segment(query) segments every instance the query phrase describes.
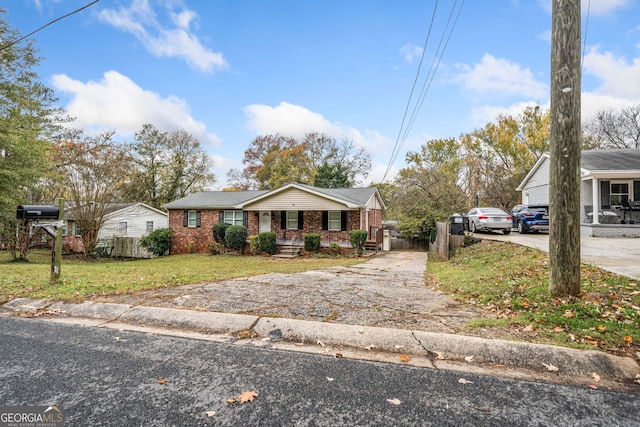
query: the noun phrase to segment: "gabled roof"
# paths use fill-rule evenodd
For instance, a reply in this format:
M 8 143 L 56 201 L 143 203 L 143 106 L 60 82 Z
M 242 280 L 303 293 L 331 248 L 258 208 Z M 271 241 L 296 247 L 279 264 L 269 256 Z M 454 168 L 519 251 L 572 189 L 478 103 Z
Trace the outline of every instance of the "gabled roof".
M 105 211 L 105 217 L 113 216 L 113 215 L 125 210 L 130 209 L 137 206 L 141 206 L 147 209 L 154 211 L 163 215 L 168 215 L 167 213 L 153 207 L 140 202 L 136 203 L 128 202 L 121 202 L 117 203 L 112 203 L 106 206 Z M 73 202 L 69 201 L 65 201 L 65 205 L 64 209 L 63 218 L 70 220 L 77 218 L 77 209 Z
M 125 204 L 129 206 L 121 207 L 120 209 L 112 210 L 105 215 L 105 217 L 111 217 L 121 213 L 124 211 L 131 210 L 136 207 L 141 207 L 164 216 L 168 216 L 167 213 L 153 207 L 144 203 L 138 202 L 140 203 L 135 203 Z
M 587 150 L 581 152 L 581 178 L 596 176 L 598 178 L 610 176 L 610 177 L 634 175 L 640 176 L 640 149 L 609 149 L 605 150 Z M 550 159 L 549 153 L 544 153 L 538 160 L 517 188 L 518 191 L 523 190 L 528 182 L 535 174 L 542 164 Z
M 315 187 L 297 183 L 291 183 L 273 190 L 232 191 L 206 191 L 192 194 L 161 206 L 168 209 L 241 209 L 246 205 L 251 204 L 293 188 L 327 199 L 342 203 L 351 208 L 365 207 L 372 197 L 376 196 L 381 208 L 385 207 L 383 202 L 376 187 L 331 189 Z
M 249 200 L 264 194 L 268 193 L 268 190 L 251 190 L 247 191 L 204 191 L 190 194 L 180 199 L 168 203 L 162 206 L 163 208 L 170 209 L 235 209 L 235 206 Z

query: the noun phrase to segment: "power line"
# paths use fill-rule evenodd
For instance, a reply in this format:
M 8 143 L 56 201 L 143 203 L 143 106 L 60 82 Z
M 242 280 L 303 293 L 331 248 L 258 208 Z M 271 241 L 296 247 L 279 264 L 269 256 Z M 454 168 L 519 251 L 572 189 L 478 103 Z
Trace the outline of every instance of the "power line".
M 24 36 L 1 47 L 0 46 L 0 50 L 3 50 L 18 43 L 23 40 L 29 37 L 54 23 L 74 14 L 79 12 L 87 8 L 100 1 L 101 0 L 94 0 L 94 1 L 76 10 L 65 15 L 55 19 L 40 27 L 28 34 Z
M 384 181 L 396 160 L 401 150 L 416 119 L 428 91 L 434 78 L 444 53 L 450 40 L 464 4 L 464 0 L 462 0 L 454 21 L 449 30 L 450 23 L 458 2 L 456 0 L 453 5 L 441 37 L 429 70 L 422 86 L 422 88 L 409 119 L 407 126 L 405 128 L 405 123 L 417 81 L 420 75 L 420 71 L 427 45 L 430 36 L 437 7 L 437 0 L 431 22 L 418 70 L 409 97 L 400 128 L 390 159 L 382 179 Z M 443 48 L 443 42 L 446 36 L 446 41 Z M 449 32 L 447 37 L 447 30 Z
M 430 37 L 438 6 L 438 1 L 436 0 L 429 28 L 425 40 L 418 67 L 405 109 L 394 147 L 392 151 L 389 164 L 381 181 L 383 182 L 387 175 L 398 154 L 401 147 L 399 143 L 407 114 L 410 106 L 413 93 L 419 78 L 420 72 Z
M 588 28 L 590 11 L 590 6 L 591 0 L 589 0 L 587 6 L 587 12 L 586 17 L 585 28 L 583 44 L 582 50 L 581 65 L 581 70 L 583 70 L 584 66 L 584 57 L 585 53 L 587 36 L 588 32 Z

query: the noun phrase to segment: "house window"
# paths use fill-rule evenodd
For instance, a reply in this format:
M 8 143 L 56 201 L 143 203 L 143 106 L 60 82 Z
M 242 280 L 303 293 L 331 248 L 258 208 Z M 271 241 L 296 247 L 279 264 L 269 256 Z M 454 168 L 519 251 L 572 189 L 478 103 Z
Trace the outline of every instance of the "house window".
M 193 210 L 189 210 L 191 211 L 188 211 L 188 227 L 196 227 L 197 225 L 197 211 Z
M 201 223 L 201 211 L 195 210 L 184 210 L 183 213 L 183 227 L 200 227 Z
M 339 211 L 329 211 L 328 214 L 328 230 L 335 231 L 340 231 L 341 229 L 341 212 Z
M 69 234 L 69 230 L 68 221 L 64 221 L 62 229 L 62 234 L 63 236 L 67 236 Z
M 289 229 L 298 229 L 298 211 L 286 211 L 286 228 Z
M 153 221 L 146 221 L 146 232 L 149 233 L 153 231 Z
M 610 204 L 613 206 L 621 206 L 625 203 L 629 201 L 629 187 L 630 187 L 628 182 L 611 182 L 610 197 Z
M 118 235 L 121 236 L 126 236 L 127 234 L 127 222 L 119 222 L 118 225 Z
M 243 225 L 243 211 L 241 210 L 233 210 L 231 211 L 224 211 L 224 222 L 233 225 Z

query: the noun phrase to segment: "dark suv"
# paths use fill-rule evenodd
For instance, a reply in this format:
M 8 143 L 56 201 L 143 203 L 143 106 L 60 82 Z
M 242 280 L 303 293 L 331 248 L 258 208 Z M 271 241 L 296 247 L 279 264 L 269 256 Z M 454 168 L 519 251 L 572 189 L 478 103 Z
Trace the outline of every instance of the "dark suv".
M 516 205 L 511 212 L 513 219 L 513 227 L 518 229 L 519 233 L 524 234 L 531 231 L 536 232 L 549 230 L 549 205 Z

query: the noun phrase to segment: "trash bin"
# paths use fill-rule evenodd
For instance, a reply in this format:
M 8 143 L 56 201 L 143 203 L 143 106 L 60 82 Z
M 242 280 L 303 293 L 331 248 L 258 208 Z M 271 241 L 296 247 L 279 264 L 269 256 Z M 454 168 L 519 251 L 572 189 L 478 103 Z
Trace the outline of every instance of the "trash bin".
M 457 212 L 449 217 L 450 227 L 450 235 L 464 235 L 464 217 Z

